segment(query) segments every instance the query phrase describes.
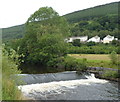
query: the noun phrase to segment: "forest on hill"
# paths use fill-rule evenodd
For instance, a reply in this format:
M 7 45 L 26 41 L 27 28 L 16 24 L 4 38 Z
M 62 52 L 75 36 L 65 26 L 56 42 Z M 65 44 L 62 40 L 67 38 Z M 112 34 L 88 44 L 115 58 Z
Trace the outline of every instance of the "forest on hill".
M 118 14 L 118 8 L 119 2 L 113 2 L 115 3 L 111 3 L 103 5 L 98 6 L 91 8 L 86 9 L 78 11 L 76 11 L 72 13 L 64 15 L 64 16 L 69 22 L 74 23 L 79 22 L 81 20 L 89 20 L 94 18 L 95 17 L 100 17 L 105 15 L 114 14 Z
M 110 35 L 112 35 L 120 39 L 120 37 L 118 29 L 118 24 L 120 24 L 120 20 L 118 16 L 118 8 L 119 2 L 116 2 L 112 3 L 98 6 L 91 8 L 90 8 L 83 10 L 78 11 L 68 14 L 67 14 L 62 17 L 65 17 L 70 24 L 70 27 L 71 35 L 68 36 L 79 36 L 88 35 L 90 37 L 97 35 L 101 37 L 102 38 L 109 34 Z M 25 33 L 25 24 L 21 25 L 20 25 L 12 27 L 7 28 L 3 28 L 3 35 L 2 33 L 3 42 L 9 41 L 14 39 L 18 39 L 23 37 Z
M 7 28 L 3 28 L 2 30 L 2 34 L 3 42 L 9 41 L 13 39 L 17 39 L 22 38 L 25 32 L 25 25 L 23 24 L 24 25 L 20 25 Z

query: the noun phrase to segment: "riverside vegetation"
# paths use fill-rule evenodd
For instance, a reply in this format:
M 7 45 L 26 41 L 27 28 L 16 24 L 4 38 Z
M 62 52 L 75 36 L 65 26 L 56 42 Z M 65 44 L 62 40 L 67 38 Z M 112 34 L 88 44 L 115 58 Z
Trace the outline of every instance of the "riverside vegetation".
M 8 53 L 4 48 L 3 46 L 2 51 L 2 100 L 23 100 L 23 97 L 21 93 L 18 89 L 15 83 L 15 79 L 17 78 L 18 80 L 18 77 L 14 78 L 16 77 L 12 78 L 11 75 L 20 74 L 21 72 L 22 71 L 18 70 L 18 59 L 17 61 L 18 56 L 14 50 L 12 48 L 11 51 Z

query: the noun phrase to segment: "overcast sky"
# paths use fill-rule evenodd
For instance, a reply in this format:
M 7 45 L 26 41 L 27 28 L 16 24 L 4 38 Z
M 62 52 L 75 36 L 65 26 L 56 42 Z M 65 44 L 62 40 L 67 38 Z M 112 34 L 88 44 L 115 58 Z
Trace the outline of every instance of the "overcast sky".
M 0 0 L 0 28 L 4 28 L 17 25 L 23 24 L 27 21 L 28 17 L 41 7 L 45 7 L 46 6 L 51 7 L 56 11 L 60 14 L 58 15 L 62 15 L 76 11 L 88 8 L 96 6 L 103 4 L 119 1 L 120 1 L 120 0 Z

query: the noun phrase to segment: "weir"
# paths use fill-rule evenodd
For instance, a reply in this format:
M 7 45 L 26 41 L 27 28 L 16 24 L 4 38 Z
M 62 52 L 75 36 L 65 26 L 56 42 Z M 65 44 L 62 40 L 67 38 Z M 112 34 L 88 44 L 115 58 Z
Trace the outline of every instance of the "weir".
M 23 93 L 26 97 L 31 98 L 35 100 L 99 100 L 104 99 L 102 100 L 108 99 L 106 100 L 118 99 L 118 89 L 116 88 L 116 84 L 110 83 L 109 81 L 95 78 L 95 75 L 93 74 L 85 74 L 85 73 L 81 75 L 76 74 L 76 72 L 74 71 L 69 72 L 69 71 L 67 72 L 54 73 L 42 74 L 35 74 L 37 75 L 29 74 L 23 74 L 18 76 L 23 76 L 23 79 L 26 83 L 26 85 L 19 85 L 18 87 Z
M 81 75 L 76 74 L 76 71 L 67 71 L 65 72 L 54 73 L 40 74 L 21 74 L 18 76 L 22 76 L 21 79 L 21 80 L 25 82 L 24 84 L 32 84 L 41 83 L 45 83 L 55 81 L 62 81 L 71 80 L 82 79 L 86 79 L 88 78 L 84 75 L 88 74 L 89 75 L 88 73 L 84 73 Z

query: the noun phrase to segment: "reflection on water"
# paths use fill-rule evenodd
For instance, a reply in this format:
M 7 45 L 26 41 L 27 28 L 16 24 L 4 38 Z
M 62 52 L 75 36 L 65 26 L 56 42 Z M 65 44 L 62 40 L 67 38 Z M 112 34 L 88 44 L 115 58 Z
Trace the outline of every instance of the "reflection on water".
M 38 64 L 34 65 L 30 64 L 22 64 L 19 66 L 19 70 L 20 68 L 23 74 L 25 73 L 26 75 L 26 73 L 29 74 L 38 74 L 47 73 L 51 73 L 60 72 L 66 70 L 63 68 L 48 68 L 42 65 Z
M 21 85 L 17 87 L 23 92 L 23 94 L 27 97 L 29 97 L 36 100 L 118 100 L 118 92 L 117 83 L 112 83 L 106 80 L 98 79 L 94 77 L 94 74 L 86 75 L 85 74 L 81 75 L 77 75 L 75 71 L 71 71 L 73 72 L 63 72 L 57 73 L 41 74 L 37 74 L 35 75 L 31 74 L 27 74 L 21 75 L 25 77 L 22 80 L 26 81 L 27 85 Z

